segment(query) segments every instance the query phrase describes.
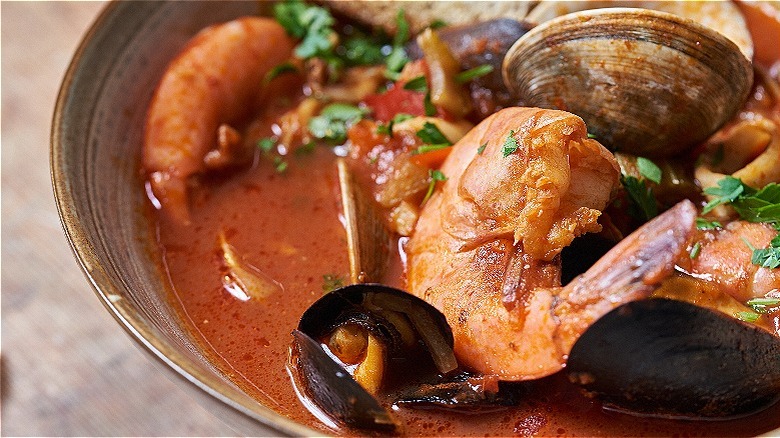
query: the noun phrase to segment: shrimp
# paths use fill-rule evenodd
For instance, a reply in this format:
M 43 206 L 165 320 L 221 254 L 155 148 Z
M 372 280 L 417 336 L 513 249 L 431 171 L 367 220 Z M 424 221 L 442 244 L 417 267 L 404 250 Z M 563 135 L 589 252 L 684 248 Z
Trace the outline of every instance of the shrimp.
M 561 369 L 574 342 L 593 321 L 622 303 L 648 296 L 659 282 L 674 271 L 675 261 L 692 240 L 696 210 L 691 202 L 681 203 L 622 241 L 595 266 L 563 288 L 560 284 L 560 251 L 578 235 L 601 230 L 597 220 L 619 186 L 619 168 L 613 156 L 599 143 L 589 138 L 582 119 L 566 112 L 532 108 L 507 108 L 485 120 L 457 143 L 441 170 L 448 179 L 423 208 L 421 216 L 407 247 L 407 285 L 410 291 L 440 309 L 453 329 L 456 355 L 462 364 L 479 372 L 498 376 L 501 380 L 527 380 L 547 376 Z
M 245 17 L 223 24 L 211 26 L 197 34 L 167 68 L 154 94 L 147 114 L 142 164 L 148 176 L 151 192 L 164 212 L 180 223 L 189 223 L 188 188 L 190 177 L 205 171 L 204 156 L 217 145 L 217 130 L 222 124 L 240 119 L 251 109 L 261 90 L 264 76 L 275 66 L 291 57 L 294 44 L 279 24 L 269 18 Z
M 780 290 L 780 269 L 769 269 L 752 263 L 752 250 L 748 243 L 755 248 L 766 248 L 778 233 L 772 226 L 764 223 L 752 223 L 744 221 L 734 221 L 719 229 L 698 231 L 695 240 L 701 246 L 698 255 L 683 266 L 692 275 L 715 284 L 722 291 L 743 304 L 752 298 L 764 297 L 771 292 Z

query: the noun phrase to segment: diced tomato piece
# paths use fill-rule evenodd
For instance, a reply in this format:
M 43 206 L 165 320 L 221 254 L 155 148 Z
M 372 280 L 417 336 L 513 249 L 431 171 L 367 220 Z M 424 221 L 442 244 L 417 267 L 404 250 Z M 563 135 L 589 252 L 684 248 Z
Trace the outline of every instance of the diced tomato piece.
M 413 116 L 424 116 L 424 94 L 417 92 L 404 89 L 400 86 L 396 86 L 382 94 L 376 94 L 366 97 L 364 101 L 366 105 L 372 108 L 374 118 L 379 121 L 384 122 L 390 121 L 396 114 L 403 113 L 410 114 Z

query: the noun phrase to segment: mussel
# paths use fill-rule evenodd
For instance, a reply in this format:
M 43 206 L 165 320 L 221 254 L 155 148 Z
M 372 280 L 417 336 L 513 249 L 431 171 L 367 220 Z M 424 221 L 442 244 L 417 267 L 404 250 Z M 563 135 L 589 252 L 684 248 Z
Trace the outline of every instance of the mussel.
M 571 13 L 540 24 L 522 37 L 510 48 L 504 60 L 503 73 L 507 87 L 526 105 L 565 110 L 580 115 L 599 141 L 612 149 L 644 156 L 664 157 L 682 154 L 703 141 L 734 116 L 748 95 L 753 77 L 751 62 L 736 44 L 718 32 L 691 20 L 668 13 L 645 9 L 606 8 Z
M 452 410 L 487 411 L 518 404 L 526 389 L 520 385 L 499 381 L 495 377 L 472 374 L 459 367 L 454 355 L 451 329 L 440 312 L 424 301 L 403 291 L 379 284 L 353 284 L 327 294 L 313 304 L 301 317 L 298 328 L 294 332 L 288 369 L 297 390 L 309 410 L 326 423 L 346 426 L 361 430 L 394 431 L 398 426 L 387 406 L 392 405 Z
M 595 322 L 574 345 L 569 357 L 566 370 L 570 379 L 601 399 L 607 408 L 637 415 L 689 419 L 727 419 L 751 414 L 771 405 L 780 398 L 780 338 L 751 324 L 743 322 L 723 313 L 680 301 L 663 298 L 653 298 L 626 304 L 615 309 Z

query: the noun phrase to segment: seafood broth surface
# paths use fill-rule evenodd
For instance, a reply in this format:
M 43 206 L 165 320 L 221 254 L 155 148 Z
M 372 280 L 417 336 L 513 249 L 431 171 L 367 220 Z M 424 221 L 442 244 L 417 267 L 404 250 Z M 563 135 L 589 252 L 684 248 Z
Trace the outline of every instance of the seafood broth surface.
M 285 174 L 280 176 L 271 166 L 261 166 L 210 187 L 192 210 L 193 226 L 181 227 L 160 218 L 155 218 L 171 284 L 185 320 L 219 368 L 251 395 L 278 412 L 324 432 L 333 432 L 313 417 L 299 401 L 285 369 L 292 332 L 304 310 L 323 294 L 323 274 L 347 278 L 349 270 L 345 248 L 345 232 L 339 220 L 338 188 L 334 159 L 325 149 L 293 161 Z M 647 436 L 670 435 L 748 436 L 762 433 L 780 426 L 780 404 L 742 420 L 707 422 L 672 421 L 642 418 L 605 411 L 599 403 L 586 397 L 562 375 L 558 374 L 529 384 L 528 394 L 519 406 L 488 413 L 461 415 L 432 410 L 399 409 L 395 412 L 403 423 L 402 432 L 409 435 L 477 436 L 578 435 Z M 223 228 L 229 240 L 245 260 L 282 284 L 285 291 L 270 296 L 264 301 L 237 299 L 223 287 L 215 237 Z
M 287 369 L 293 332 L 305 310 L 329 291 L 349 283 L 350 273 L 344 215 L 341 206 L 337 156 L 328 142 L 295 139 L 304 146 L 290 147 L 277 155 L 260 139 L 279 138 L 282 121 L 289 113 L 316 115 L 321 108 L 306 109 L 310 99 L 300 94 L 304 78 L 294 74 L 280 77 L 274 90 L 258 99 L 268 103 L 259 114 L 243 115 L 229 122 L 241 131 L 244 143 L 259 144 L 251 151 L 252 159 L 214 171 L 193 170 L 199 183 L 187 185 L 189 174 L 171 185 L 145 189 L 159 209 L 149 212 L 170 288 L 170 300 L 184 323 L 218 369 L 254 398 L 282 415 L 325 433 L 361 436 L 368 432 L 330 426 L 314 416 L 299 397 Z M 650 418 L 625 414 L 605 406 L 568 381 L 563 371 L 547 377 L 519 383 L 522 396 L 518 405 L 464 413 L 436 409 L 392 408 L 402 435 L 483 436 L 754 436 L 780 428 L 780 403 L 745 418 L 711 421 L 692 421 Z M 394 237 L 384 283 L 404 289 L 407 259 L 403 248 L 409 237 Z M 360 152 L 362 161 L 355 166 L 360 181 L 372 183 L 371 166 L 404 154 L 380 149 Z M 361 121 L 352 128 L 348 138 L 355 144 L 375 141 L 377 126 Z M 145 169 L 153 185 L 155 176 L 174 179 L 163 166 Z M 416 205 L 425 204 L 437 181 L 433 178 L 428 195 L 423 199 L 428 179 L 413 200 Z M 473 124 L 468 120 L 447 127 L 464 135 Z M 763 89 L 748 103 L 760 108 L 754 111 L 775 114 L 761 106 Z M 159 208 L 161 195 L 178 210 L 170 214 Z M 399 99 L 413 93 L 398 86 L 387 93 Z M 220 127 L 220 143 L 231 144 L 229 131 Z M 401 127 L 393 142 L 411 141 Z M 419 139 L 402 147 L 419 147 Z M 391 114 L 414 110 L 394 108 Z M 257 71 L 256 77 L 264 77 L 268 71 Z M 253 285 L 241 283 L 251 276 Z M 415 103 L 422 108 L 422 94 Z M 414 71 L 405 75 L 415 79 Z

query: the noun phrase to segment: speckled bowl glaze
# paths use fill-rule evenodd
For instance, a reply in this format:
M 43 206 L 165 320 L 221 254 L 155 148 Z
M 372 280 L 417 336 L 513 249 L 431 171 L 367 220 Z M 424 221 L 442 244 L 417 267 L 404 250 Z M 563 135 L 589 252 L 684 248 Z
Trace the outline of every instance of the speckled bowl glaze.
M 239 433 L 246 435 L 322 435 L 280 415 L 251 398 L 211 365 L 166 299 L 167 294 L 153 237 L 145 212 L 147 208 L 139 167 L 145 111 L 166 64 L 198 30 L 210 24 L 249 14 L 258 14 L 261 2 L 115 2 L 108 5 L 85 36 L 72 61 L 62 84 L 54 115 L 51 142 L 51 170 L 55 196 L 63 227 L 76 257 L 93 288 L 107 309 L 139 346 L 212 411 Z

